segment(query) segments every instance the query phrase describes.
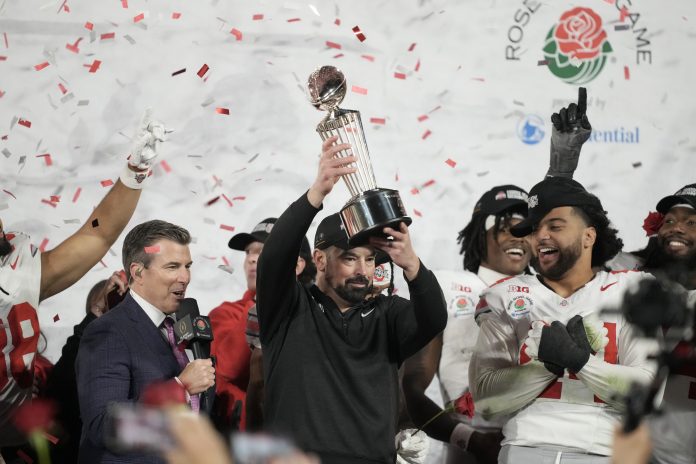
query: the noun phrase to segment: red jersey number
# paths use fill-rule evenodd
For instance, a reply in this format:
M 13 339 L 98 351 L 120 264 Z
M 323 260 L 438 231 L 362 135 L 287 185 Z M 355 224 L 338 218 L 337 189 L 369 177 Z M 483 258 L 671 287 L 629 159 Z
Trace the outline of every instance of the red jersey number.
M 10 329 L 12 350 L 9 354 L 10 362 L 10 374 L 22 389 L 32 387 L 33 377 L 33 356 L 31 364 L 27 369 L 25 365 L 24 356 L 28 354 L 36 354 L 39 335 L 39 324 L 36 311 L 29 303 L 25 302 L 11 308 L 6 319 Z M 7 362 L 4 353 L 0 358 L 0 391 L 10 382 L 7 375 Z M 0 349 L 4 350 L 9 344 L 4 327 L 0 332 Z M 31 324 L 31 335 L 26 338 L 23 337 L 22 324 Z

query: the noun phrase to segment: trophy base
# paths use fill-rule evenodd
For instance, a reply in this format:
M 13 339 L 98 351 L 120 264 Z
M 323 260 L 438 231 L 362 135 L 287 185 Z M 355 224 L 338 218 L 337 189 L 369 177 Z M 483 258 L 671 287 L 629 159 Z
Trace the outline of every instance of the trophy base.
M 400 221 L 409 226 L 413 221 L 407 214 L 397 190 L 378 188 L 363 192 L 349 201 L 340 212 L 341 217 L 348 236 L 348 242 L 350 246 L 360 246 L 366 244 L 371 236 L 379 236 L 384 237 L 383 228 L 388 227 L 398 230 Z

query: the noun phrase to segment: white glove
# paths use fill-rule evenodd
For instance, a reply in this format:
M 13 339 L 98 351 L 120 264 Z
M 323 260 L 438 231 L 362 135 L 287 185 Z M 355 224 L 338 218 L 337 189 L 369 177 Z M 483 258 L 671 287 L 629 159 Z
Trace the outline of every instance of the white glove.
M 608 334 L 608 329 L 604 327 L 604 323 L 600 320 L 594 312 L 586 316 L 583 316 L 583 323 L 589 344 L 592 350 L 596 353 L 601 351 L 609 343 Z
M 542 332 L 543 326 L 549 325 L 543 321 L 533 321 L 531 328 L 528 333 L 527 339 L 525 340 L 526 348 L 525 353 L 533 360 L 538 360 L 538 354 Z
M 122 183 L 130 188 L 137 189 L 141 189 L 143 181 L 146 179 L 157 155 L 158 143 L 164 141 L 165 134 L 167 133 L 163 124 L 157 121 L 152 121 L 152 108 L 148 107 L 145 111 L 142 117 L 136 133 L 134 137 L 128 162 L 120 177 Z
M 401 431 L 396 435 L 395 439 L 397 451 L 397 464 L 423 464 L 427 457 L 429 446 L 429 441 L 427 435 L 422 430 L 415 433 L 417 429 L 407 429 Z

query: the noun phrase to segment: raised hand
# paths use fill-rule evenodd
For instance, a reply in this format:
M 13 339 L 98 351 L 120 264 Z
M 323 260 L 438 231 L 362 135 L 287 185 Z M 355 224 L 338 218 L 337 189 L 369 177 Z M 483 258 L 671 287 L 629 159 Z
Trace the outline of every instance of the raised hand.
M 332 190 L 334 186 L 341 176 L 356 172 L 354 165 L 357 159 L 355 156 L 335 157 L 340 151 L 350 149 L 350 145 L 345 143 L 341 144 L 336 144 L 338 137 L 334 136 L 325 140 L 322 145 L 322 153 L 320 159 L 317 176 L 308 193 L 308 199 L 312 205 L 318 208 L 322 204 L 323 200 Z
M 587 93 L 585 87 L 580 87 L 578 93 L 578 104 L 572 103 L 566 108 L 562 108 L 559 112 L 552 115 L 551 120 L 553 124 L 551 140 L 550 165 L 546 177 L 563 177 L 572 178 L 574 172 L 577 167 L 582 146 L 589 138 L 591 134 L 591 126 L 586 113 L 587 107 Z

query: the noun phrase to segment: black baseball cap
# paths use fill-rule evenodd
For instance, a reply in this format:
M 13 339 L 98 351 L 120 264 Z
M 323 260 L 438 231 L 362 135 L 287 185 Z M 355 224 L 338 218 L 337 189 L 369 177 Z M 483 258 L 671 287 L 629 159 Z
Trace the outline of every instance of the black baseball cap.
M 235 235 L 230 239 L 228 244 L 229 248 L 240 251 L 244 251 L 249 244 L 255 242 L 259 242 L 264 243 L 268 237 L 277 219 L 272 217 L 263 220 L 254 227 L 251 233 L 239 233 Z M 300 256 L 306 260 L 311 259 L 311 250 L 307 238 L 303 236 L 303 239 L 300 250 Z
M 554 208 L 568 206 L 594 206 L 603 210 L 600 200 L 594 195 L 590 193 L 578 182 L 568 178 L 560 177 L 548 177 L 534 186 L 530 191 L 527 203 L 528 207 L 527 217 L 523 220 L 509 229 L 512 235 L 518 237 L 523 237 L 530 234 L 543 218 Z
M 665 197 L 659 201 L 656 207 L 657 211 L 665 215 L 673 206 L 680 204 L 686 204 L 696 209 L 696 184 L 689 184 L 680 189 L 673 195 Z
M 525 210 L 527 205 L 528 195 L 526 191 L 519 187 L 514 185 L 503 185 L 496 186 L 483 194 L 476 204 L 474 208 L 473 214 L 496 215 L 508 209 L 516 207 Z
M 320 223 L 315 234 L 314 245 L 314 249 L 325 250 L 331 246 L 335 246 L 343 250 L 347 250 L 356 247 L 348 245 L 348 236 L 339 213 L 335 213 L 324 218 Z M 377 265 L 389 262 L 391 258 L 387 254 L 375 248 L 376 253 L 375 260 Z

